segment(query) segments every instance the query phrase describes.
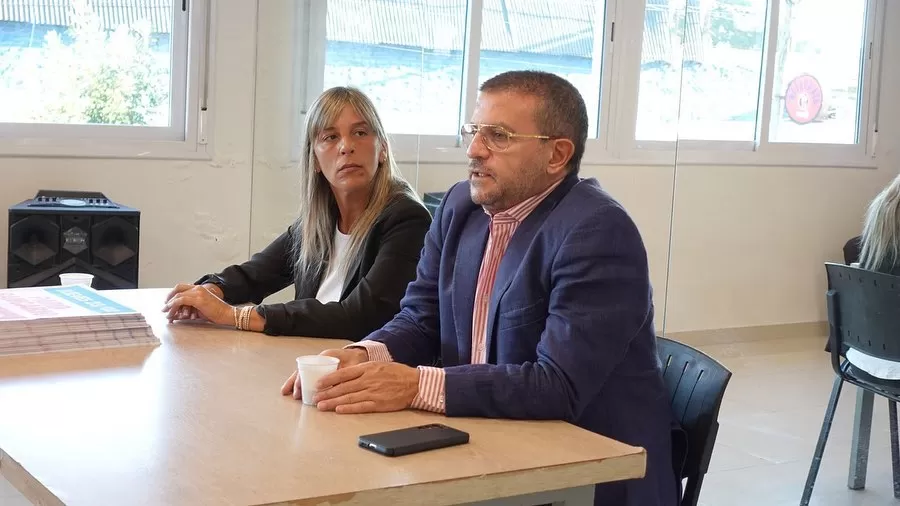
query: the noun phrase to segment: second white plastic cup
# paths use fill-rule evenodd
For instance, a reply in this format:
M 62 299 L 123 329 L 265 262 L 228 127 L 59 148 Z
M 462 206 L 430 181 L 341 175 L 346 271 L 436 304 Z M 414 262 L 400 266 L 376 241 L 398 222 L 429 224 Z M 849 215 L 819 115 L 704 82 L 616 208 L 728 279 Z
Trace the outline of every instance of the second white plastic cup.
M 59 275 L 60 281 L 62 286 L 75 285 L 91 286 L 94 277 L 92 274 L 82 273 L 63 273 Z
M 302 402 L 307 405 L 313 405 L 313 398 L 317 392 L 315 385 L 320 378 L 336 370 L 339 364 L 339 359 L 334 357 L 319 355 L 297 356 L 297 366 L 301 384 Z

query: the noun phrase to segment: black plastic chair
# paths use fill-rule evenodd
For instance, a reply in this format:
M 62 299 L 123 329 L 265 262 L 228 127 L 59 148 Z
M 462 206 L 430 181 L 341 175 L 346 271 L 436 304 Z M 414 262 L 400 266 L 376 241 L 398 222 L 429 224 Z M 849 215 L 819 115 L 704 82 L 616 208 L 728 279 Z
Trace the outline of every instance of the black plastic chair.
M 894 496 L 900 499 L 900 457 L 898 446 L 896 402 L 900 400 L 900 381 L 876 378 L 857 368 L 844 359 L 846 351 L 853 349 L 874 357 L 900 362 L 900 277 L 834 263 L 825 263 L 828 285 L 826 296 L 829 325 L 829 346 L 832 366 L 836 376 L 801 500 L 801 506 L 808 506 L 844 381 L 888 399 L 889 404 Z
M 856 236 L 856 237 L 849 239 L 845 244 L 843 248 L 844 264 L 849 265 L 859 262 L 859 258 L 861 250 L 861 236 Z M 829 343 L 826 339 L 825 352 L 830 353 L 831 349 Z
M 707 355 L 687 345 L 662 337 L 657 338 L 658 353 L 662 366 L 664 382 L 669 392 L 674 414 L 687 436 L 687 441 L 673 439 L 673 466 L 678 477 L 687 480 L 680 506 L 697 506 L 701 487 L 711 459 L 719 425 L 717 419 L 724 394 L 732 373 L 718 362 Z
M 431 215 L 434 216 L 443 199 L 445 195 L 445 192 L 425 192 L 423 201 L 425 206 Z

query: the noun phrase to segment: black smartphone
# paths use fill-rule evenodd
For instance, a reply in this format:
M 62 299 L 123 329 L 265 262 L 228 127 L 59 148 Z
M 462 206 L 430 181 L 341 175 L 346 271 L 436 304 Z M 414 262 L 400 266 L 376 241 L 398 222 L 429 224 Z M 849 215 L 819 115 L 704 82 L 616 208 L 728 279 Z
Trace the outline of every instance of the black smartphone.
M 442 424 L 430 424 L 367 435 L 359 436 L 359 446 L 386 456 L 399 456 L 469 443 L 469 434 Z

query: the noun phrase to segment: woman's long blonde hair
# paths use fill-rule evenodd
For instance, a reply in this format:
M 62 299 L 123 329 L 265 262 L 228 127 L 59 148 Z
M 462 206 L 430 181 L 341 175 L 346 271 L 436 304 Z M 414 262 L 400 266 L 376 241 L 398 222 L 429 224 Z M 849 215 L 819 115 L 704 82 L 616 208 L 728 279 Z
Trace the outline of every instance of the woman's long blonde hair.
M 861 242 L 860 267 L 866 269 L 887 272 L 891 271 L 900 258 L 900 176 L 898 176 L 874 198 L 869 207 L 864 224 Z
M 397 197 L 404 195 L 416 200 L 420 200 L 409 184 L 402 176 L 393 157 L 389 139 L 373 103 L 364 93 L 354 87 L 334 87 L 323 92 L 314 102 L 306 115 L 304 147 L 300 162 L 300 195 L 299 216 L 293 226 L 293 249 L 295 277 L 305 273 L 320 275 L 323 267 L 331 258 L 333 247 L 333 239 L 339 216 L 336 200 L 326 177 L 316 170 L 318 164 L 314 149 L 317 136 L 336 121 L 345 107 L 350 106 L 367 122 L 382 148 L 383 160 L 377 167 L 366 209 L 350 229 L 350 242 L 344 264 L 339 268 L 347 268 L 359 254 L 363 242 L 381 213 Z

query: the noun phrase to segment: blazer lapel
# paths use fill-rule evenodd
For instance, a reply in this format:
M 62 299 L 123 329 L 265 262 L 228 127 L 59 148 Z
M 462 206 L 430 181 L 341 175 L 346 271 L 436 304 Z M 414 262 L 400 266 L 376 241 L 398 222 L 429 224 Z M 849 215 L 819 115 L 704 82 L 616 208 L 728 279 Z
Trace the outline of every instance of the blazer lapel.
M 498 268 L 490 300 L 487 326 L 486 331 L 486 345 L 488 350 L 492 350 L 495 324 L 500 300 L 508 289 L 519 267 L 523 260 L 528 247 L 543 224 L 546 216 L 555 207 L 558 202 L 578 181 L 577 177 L 571 174 L 533 210 L 517 228 L 509 243 Z
M 360 250 L 359 253 L 353 261 L 349 264 L 345 275 L 341 297 L 342 299 L 348 294 L 351 285 L 355 287 L 358 281 L 362 257 L 366 250 Z
M 488 320 L 486 330 L 486 344 L 487 350 L 492 350 L 494 329 L 499 301 L 510 286 L 511 282 L 523 259 L 529 245 L 543 222 L 543 215 L 537 216 L 539 209 L 535 209 L 517 228 L 509 243 L 498 268 L 491 296 L 488 313 Z
M 322 276 L 314 275 L 310 273 L 304 273 L 297 279 L 297 298 L 302 299 L 315 298 Z M 324 271 L 328 266 L 322 266 L 323 271 L 322 275 L 324 275 Z
M 459 364 L 467 364 L 471 363 L 473 313 L 477 280 L 487 240 L 489 229 L 489 218 L 480 207 L 473 211 L 463 229 L 460 238 L 454 269 L 452 296 L 453 308 L 458 344 Z

